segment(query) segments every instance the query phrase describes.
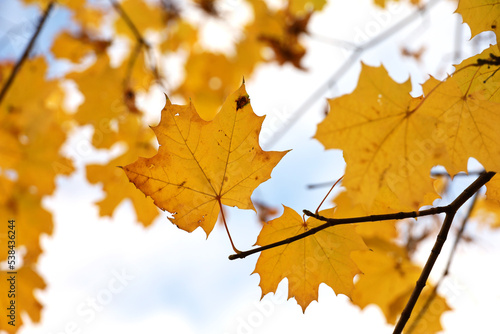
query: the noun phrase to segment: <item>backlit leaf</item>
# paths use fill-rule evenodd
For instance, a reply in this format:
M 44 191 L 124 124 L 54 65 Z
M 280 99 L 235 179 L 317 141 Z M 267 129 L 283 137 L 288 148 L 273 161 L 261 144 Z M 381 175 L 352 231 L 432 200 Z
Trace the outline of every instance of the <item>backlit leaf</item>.
M 279 284 L 284 278 L 288 278 L 288 298 L 294 298 L 304 311 L 311 302 L 318 299 L 318 289 L 320 284 L 324 283 L 331 287 L 337 294 L 341 293 L 350 296 L 353 288 L 353 277 L 360 272 L 351 258 L 351 251 L 367 249 L 361 237 L 357 235 L 353 226 L 344 225 L 326 229 L 306 238 L 261 252 L 254 271 L 260 276 L 260 285 L 263 296 L 271 292 L 275 292 Z M 307 231 L 323 223 L 311 217 L 305 223 L 301 216 L 292 209 L 285 206 L 283 215 L 265 224 L 255 244 L 262 246 L 286 239 Z M 328 215 L 329 212 L 321 211 L 321 215 Z
M 160 145 L 158 154 L 151 158 L 142 158 L 123 168 L 130 180 L 144 193 L 152 198 L 157 206 L 174 214 L 170 220 L 179 227 L 190 232 L 201 226 L 208 235 L 214 227 L 220 211 L 220 205 L 236 206 L 241 209 L 255 209 L 250 199 L 253 190 L 261 183 L 269 179 L 272 170 L 286 152 L 263 152 L 258 143 L 258 137 L 264 117 L 259 117 L 254 114 L 244 84 L 241 88 L 228 97 L 221 110 L 212 121 L 205 121 L 198 114 L 192 104 L 186 106 L 174 105 L 167 99 L 159 125 L 153 128 Z

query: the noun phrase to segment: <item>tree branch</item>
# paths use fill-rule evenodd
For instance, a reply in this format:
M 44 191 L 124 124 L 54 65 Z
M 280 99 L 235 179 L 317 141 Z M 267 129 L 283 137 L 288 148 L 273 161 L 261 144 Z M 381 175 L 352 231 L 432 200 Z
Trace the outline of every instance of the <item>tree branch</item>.
M 158 67 L 154 58 L 152 55 L 152 49 L 151 45 L 147 42 L 138 29 L 130 17 L 123 8 L 120 3 L 114 0 L 109 0 L 109 1 L 115 10 L 125 22 L 129 28 L 136 39 L 137 43 L 132 53 L 128 63 L 126 75 L 124 80 L 125 86 L 128 86 L 132 73 L 134 67 L 143 47 L 145 48 L 150 59 L 150 68 L 158 84 L 163 86 L 162 79 L 159 73 Z
M 425 302 L 425 303 L 406 332 L 406 334 L 410 334 L 415 330 L 416 326 L 425 314 L 429 307 L 432 302 L 437 295 L 437 291 L 440 285 L 444 279 L 449 273 L 449 269 L 453 260 L 458 244 L 461 239 L 467 223 L 468 222 L 476 202 L 478 196 L 478 192 L 476 192 L 472 199 L 472 202 L 468 209 L 468 211 L 464 218 L 455 238 L 454 243 L 450 252 L 447 263 L 443 272 L 441 276 L 433 288 L 431 293 Z
M 109 0 L 111 4 L 116 11 L 125 22 L 132 32 L 138 43 L 148 46 L 148 44 L 143 37 L 131 19 L 120 4 L 116 1 L 114 0 Z
M 425 287 L 427 280 L 445 242 L 454 217 L 460 207 L 470 198 L 495 175 L 495 172 L 487 172 L 479 176 L 469 187 L 468 187 L 451 203 L 447 207 L 445 220 L 437 237 L 428 259 L 423 269 L 410 298 L 407 303 L 395 328 L 392 334 L 400 334 L 403 330 L 420 295 L 423 288 Z
M 311 229 L 305 232 L 289 238 L 267 245 L 259 247 L 236 254 L 229 255 L 229 260 L 241 259 L 253 254 L 269 249 L 294 242 L 319 232 L 322 230 L 332 226 L 359 223 L 392 220 L 399 220 L 407 218 L 414 218 L 442 213 L 456 212 L 476 191 L 493 177 L 494 172 L 488 172 L 483 174 L 459 195 L 453 202 L 446 206 L 437 207 L 419 211 L 403 212 L 386 214 L 372 215 L 360 217 L 348 218 L 328 218 L 313 213 L 307 210 L 302 210 L 306 215 L 325 222 L 326 223 Z
M 35 31 L 21 57 L 15 65 L 7 80 L 5 84 L 2 88 L 0 92 L 0 106 L 3 101 L 17 74 L 28 57 L 47 19 L 55 4 L 55 1 L 51 1 L 45 10 Z
M 437 207 L 425 210 L 419 211 L 404 212 L 366 216 L 350 218 L 327 218 L 311 212 L 307 210 L 302 210 L 306 215 L 322 221 L 326 221 L 326 223 L 311 229 L 306 232 L 297 235 L 271 244 L 259 247 L 236 254 L 230 255 L 228 259 L 232 260 L 242 258 L 255 253 L 272 248 L 291 243 L 309 236 L 329 227 L 340 225 L 369 222 L 373 222 L 389 220 L 398 220 L 408 218 L 413 218 L 437 214 L 446 212 L 448 205 L 443 207 Z

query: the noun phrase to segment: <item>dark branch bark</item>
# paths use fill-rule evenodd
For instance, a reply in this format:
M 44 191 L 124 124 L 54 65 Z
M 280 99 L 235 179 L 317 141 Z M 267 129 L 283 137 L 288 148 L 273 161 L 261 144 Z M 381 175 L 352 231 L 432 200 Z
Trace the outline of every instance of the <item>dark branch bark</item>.
M 9 89 L 12 85 L 17 74 L 28 57 L 50 13 L 55 5 L 55 1 L 51 1 L 45 10 L 35 31 L 21 57 L 15 65 L 6 82 L 2 88 L 0 92 L 0 106 L 3 101 Z
M 403 330 L 421 293 L 422 289 L 425 287 L 427 280 L 445 242 L 454 217 L 459 208 L 496 174 L 493 172 L 486 172 L 480 176 L 455 199 L 452 203 L 447 206 L 446 215 L 445 219 L 436 240 L 432 250 L 413 291 L 409 299 L 393 332 L 395 334 L 400 334 Z
M 425 210 L 419 211 L 403 212 L 387 214 L 373 215 L 350 218 L 327 218 L 317 214 L 315 214 L 307 210 L 303 210 L 304 214 L 322 221 L 326 221 L 326 223 L 311 229 L 305 232 L 278 242 L 256 248 L 236 254 L 229 255 L 229 260 L 244 258 L 249 255 L 268 249 L 273 248 L 299 240 L 314 234 L 329 227 L 340 225 L 380 221 L 393 220 L 398 220 L 408 218 L 413 218 L 437 214 L 445 212 L 447 210 L 447 206 L 445 207 L 437 207 Z
M 438 290 L 440 285 L 449 272 L 449 269 L 453 260 L 458 244 L 461 239 L 467 223 L 470 217 L 478 196 L 478 192 L 476 192 L 472 199 L 472 202 L 468 209 L 467 215 L 463 218 L 462 223 L 458 231 L 448 258 L 448 260 L 444 270 L 441 276 L 433 288 L 431 293 L 425 302 L 425 303 L 406 332 L 406 334 L 409 334 L 413 332 L 419 322 L 423 317 L 430 306 L 430 305 L 437 295 Z
M 496 174 L 493 172 L 488 172 L 483 174 L 477 179 L 467 188 L 450 204 L 446 206 L 438 207 L 420 211 L 403 212 L 387 214 L 373 215 L 359 217 L 335 219 L 337 218 L 327 218 L 313 213 L 307 210 L 302 211 L 307 215 L 322 221 L 325 221 L 326 223 L 311 229 L 306 232 L 297 235 L 274 243 L 238 253 L 229 256 L 229 260 L 241 259 L 253 254 L 269 249 L 294 242 L 314 234 L 324 229 L 338 225 L 391 220 L 398 220 L 408 218 L 414 218 L 442 213 L 446 213 L 449 217 L 451 212 L 454 215 L 463 204 L 479 189 L 491 179 Z M 447 236 L 447 230 L 445 235 L 440 233 L 441 236 Z

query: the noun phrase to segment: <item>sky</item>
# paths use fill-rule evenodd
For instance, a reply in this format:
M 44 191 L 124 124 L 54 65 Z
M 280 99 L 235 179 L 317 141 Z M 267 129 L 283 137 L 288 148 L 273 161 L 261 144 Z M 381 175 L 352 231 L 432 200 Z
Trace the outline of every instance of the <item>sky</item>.
M 258 275 L 252 275 L 257 256 L 251 256 L 243 260 L 228 261 L 232 250 L 222 227 L 218 224 L 208 239 L 201 229 L 189 234 L 176 228 L 162 214 L 149 229 L 139 225 L 129 201 L 122 203 L 111 218 L 101 218 L 94 203 L 104 196 L 101 186 L 87 184 L 83 167 L 86 163 L 105 160 L 107 155 L 94 150 L 77 153 L 77 147 L 91 139 L 91 129 L 85 128 L 74 133 L 65 145 L 64 151 L 76 160 L 77 170 L 72 176 L 57 179 L 57 191 L 43 202 L 53 214 L 55 225 L 53 236 L 42 236 L 43 253 L 38 264 L 39 271 L 47 283 L 47 289 L 35 293 L 44 306 L 41 323 L 29 323 L 20 330 L 19 334 L 122 333 L 231 334 L 304 333 L 385 333 L 392 332 L 392 326 L 386 324 L 381 311 L 373 305 L 362 310 L 351 305 L 346 296 L 336 294 L 326 285 L 320 285 L 319 302 L 313 302 L 304 314 L 294 300 L 287 301 L 287 283 L 283 280 L 276 294 L 261 298 Z M 330 181 L 343 175 L 344 165 L 341 152 L 327 151 L 312 137 L 325 107 L 325 97 L 339 96 L 354 90 L 360 69 L 359 61 L 334 85 L 291 127 L 287 123 L 297 108 L 351 56 L 349 51 L 325 42 L 326 39 L 353 40 L 358 43 L 365 42 L 410 13 L 411 7 L 393 4 L 386 13 L 374 8 L 368 0 L 331 1 L 322 13 L 314 16 L 310 26 L 311 37 L 305 40 L 309 50 L 303 64 L 309 71 L 298 71 L 288 66 L 263 65 L 246 82 L 255 113 L 267 115 L 261 135 L 266 149 L 281 150 L 292 149 L 275 169 L 271 179 L 257 188 L 253 197 L 279 207 L 283 204 L 298 210 L 315 207 L 328 189 L 306 190 L 308 184 Z M 460 31 L 461 58 L 473 55 L 495 40 L 488 33 L 471 41 L 468 27 L 459 25 L 462 19 L 454 12 L 455 2 L 442 0 L 426 14 L 390 39 L 363 53 L 360 58 L 364 63 L 375 66 L 382 63 L 397 82 L 411 80 L 414 94 L 419 96 L 426 72 L 440 78 L 452 70 L 450 63 L 454 60 L 455 31 Z M 500 253 L 500 234 L 471 223 L 469 232 L 477 236 L 473 242 L 459 247 L 457 259 L 442 289 L 454 311 L 444 314 L 442 321 L 446 333 L 486 332 L 499 327 L 500 291 L 494 287 L 500 270 L 496 266 Z M 33 7 L 23 8 L 16 0 L 0 3 L 0 31 L 2 39 L 0 57 L 17 57 L 23 43 L 31 33 L 38 13 Z M 250 249 L 260 229 L 254 212 L 228 208 L 229 226 L 238 249 Z M 34 50 L 38 53 L 48 53 L 51 36 L 70 23 L 68 13 L 58 9 L 50 20 Z M 162 92 L 158 88 L 142 100 L 154 120 L 162 106 Z M 419 64 L 400 56 L 401 45 L 416 50 L 425 45 L 426 50 Z M 265 142 L 283 126 L 290 128 L 282 140 L 274 143 Z M 438 278 L 450 246 L 448 242 L 431 278 Z M 423 264 L 433 244 L 427 242 L 416 254 Z M 223 47 L 226 42 L 220 35 L 209 43 Z M 467 183 L 467 179 L 453 188 L 457 195 Z M 63 70 L 64 66 L 56 63 L 51 76 Z

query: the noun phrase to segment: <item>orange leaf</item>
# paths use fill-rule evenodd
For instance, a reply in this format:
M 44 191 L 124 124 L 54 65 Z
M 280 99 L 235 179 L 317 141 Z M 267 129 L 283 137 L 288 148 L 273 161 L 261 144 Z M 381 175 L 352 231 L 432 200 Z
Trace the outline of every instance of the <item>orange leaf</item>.
M 356 201 L 352 205 L 361 204 L 370 209 L 382 188 L 386 186 L 397 196 L 397 202 L 391 204 L 394 209 L 418 208 L 424 204 L 424 196 L 429 193 L 435 193 L 432 180 L 429 176 L 430 169 L 437 164 L 444 150 L 442 142 L 435 132 L 436 118 L 425 114 L 415 109 L 422 99 L 410 97 L 411 84 L 409 80 L 402 84 L 394 82 L 383 67 L 371 67 L 363 64 L 357 88 L 353 92 L 330 101 L 331 113 L 319 124 L 315 137 L 327 148 L 342 148 L 347 165 L 343 184 L 351 198 Z
M 260 285 L 263 296 L 270 292 L 275 292 L 281 280 L 287 277 L 289 285 L 289 298 L 294 297 L 304 312 L 310 303 L 318 298 L 318 289 L 321 282 L 330 286 L 337 294 L 341 293 L 350 296 L 353 288 L 353 277 L 360 272 L 350 257 L 351 252 L 357 250 L 365 250 L 366 246 L 360 236 L 356 234 L 354 226 L 343 225 L 326 229 L 306 238 L 284 245 L 263 251 L 259 257 L 254 272 L 260 275 Z M 284 206 L 284 212 L 282 216 L 265 224 L 257 240 L 258 245 L 267 245 L 297 235 L 322 224 L 322 222 L 310 217 L 305 223 L 301 216 L 292 209 Z M 325 216 L 326 210 L 319 213 Z
M 265 152 L 259 147 L 258 138 L 264 117 L 259 117 L 255 115 L 250 104 L 244 85 L 238 90 L 228 97 L 221 110 L 212 121 L 205 121 L 198 114 L 192 104 L 186 106 L 174 105 L 168 99 L 162 112 L 160 124 L 153 128 L 160 145 L 158 154 L 151 158 L 140 158 L 135 162 L 122 168 L 129 178 L 142 192 L 151 197 L 159 208 L 173 213 L 174 217 L 168 219 L 181 228 L 190 232 L 201 226 L 208 235 L 214 227 L 220 211 L 219 203 L 244 209 L 255 209 L 250 199 L 253 190 L 261 183 L 269 179 L 272 170 L 286 152 Z

